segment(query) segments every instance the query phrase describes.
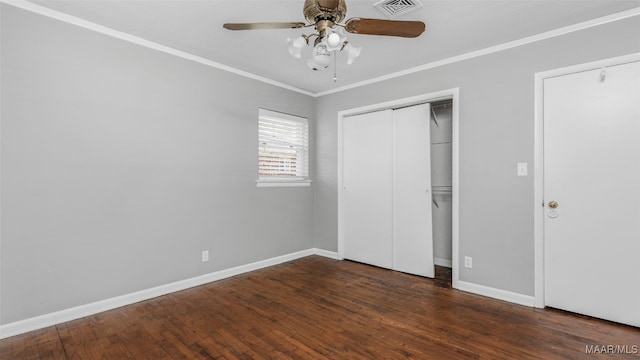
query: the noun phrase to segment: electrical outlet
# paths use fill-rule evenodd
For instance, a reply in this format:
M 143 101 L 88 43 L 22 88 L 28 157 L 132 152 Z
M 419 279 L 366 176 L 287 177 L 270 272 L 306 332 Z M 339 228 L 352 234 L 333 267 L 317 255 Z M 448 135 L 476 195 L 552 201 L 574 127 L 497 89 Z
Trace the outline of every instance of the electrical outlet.
M 204 250 L 203 252 L 202 250 L 202 262 L 206 262 L 209 261 L 209 252 L 208 250 Z
M 467 268 L 472 268 L 472 257 L 466 256 L 464 258 L 464 266 Z

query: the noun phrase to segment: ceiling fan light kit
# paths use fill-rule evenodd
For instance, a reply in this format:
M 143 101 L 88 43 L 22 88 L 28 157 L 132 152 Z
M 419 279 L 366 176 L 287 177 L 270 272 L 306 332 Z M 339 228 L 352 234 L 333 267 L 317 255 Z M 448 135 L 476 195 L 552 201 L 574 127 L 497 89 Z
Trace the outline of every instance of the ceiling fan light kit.
M 286 29 L 295 29 L 309 27 L 314 27 L 316 32 L 288 40 L 288 51 L 295 58 L 302 58 L 302 50 L 311 45 L 310 40 L 314 37 L 313 46 L 307 64 L 312 70 L 320 70 L 328 68 L 333 60 L 335 65 L 337 52 L 345 50 L 347 54 L 347 64 L 352 64 L 362 51 L 362 47 L 355 47 L 347 41 L 346 32 L 355 34 L 393 36 L 412 38 L 419 36 L 425 30 L 425 23 L 418 21 L 403 21 L 361 18 L 350 18 L 344 24 L 340 22 L 345 18 L 347 9 L 345 0 L 305 0 L 303 14 L 309 23 L 295 22 L 267 22 L 245 23 L 225 23 L 223 27 L 230 30 Z M 337 79 L 334 73 L 334 81 Z
M 335 25 L 333 28 L 327 28 L 325 36 L 319 36 L 319 34 L 303 35 L 294 39 L 287 39 L 289 45 L 288 48 L 290 54 L 294 57 L 299 59 L 302 58 L 302 53 L 309 43 L 310 38 L 315 36 L 314 46 L 311 49 L 307 63 L 308 67 L 313 70 L 320 70 L 328 68 L 331 64 L 331 59 L 337 57 L 336 52 L 345 50 L 347 57 L 347 64 L 352 64 L 361 52 L 362 48 L 353 46 L 348 41 L 344 29 Z

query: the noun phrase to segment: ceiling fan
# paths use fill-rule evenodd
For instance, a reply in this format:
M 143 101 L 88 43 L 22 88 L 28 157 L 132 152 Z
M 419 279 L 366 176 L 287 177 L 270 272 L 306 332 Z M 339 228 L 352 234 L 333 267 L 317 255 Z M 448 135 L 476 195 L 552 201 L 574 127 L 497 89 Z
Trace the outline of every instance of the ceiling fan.
M 340 23 L 345 17 L 347 9 L 345 0 L 305 0 L 303 9 L 303 13 L 309 24 L 301 22 L 265 22 L 243 23 L 225 23 L 223 27 L 230 30 L 244 30 L 300 28 L 305 27 L 315 26 L 319 34 L 318 38 L 322 39 L 325 35 L 327 29 L 337 25 L 345 28 L 347 32 L 358 34 L 394 36 L 413 38 L 419 36 L 425 29 L 425 23 L 418 21 L 405 21 L 363 18 L 352 18 L 347 20 L 344 24 Z
M 231 30 L 296 29 L 301 28 L 314 27 L 316 32 L 290 41 L 289 51 L 294 57 L 301 58 L 300 54 L 303 47 L 309 44 L 310 38 L 315 37 L 312 58 L 307 64 L 314 70 L 328 67 L 330 63 L 331 53 L 346 49 L 349 55 L 348 64 L 352 63 L 354 58 L 359 55 L 361 48 L 356 48 L 347 42 L 345 32 L 355 34 L 392 36 L 410 38 L 416 38 L 425 31 L 425 24 L 420 21 L 404 21 L 353 17 L 341 23 L 346 15 L 347 9 L 345 0 L 304 0 L 303 13 L 308 23 L 300 22 L 264 22 L 242 23 L 224 23 L 223 28 Z

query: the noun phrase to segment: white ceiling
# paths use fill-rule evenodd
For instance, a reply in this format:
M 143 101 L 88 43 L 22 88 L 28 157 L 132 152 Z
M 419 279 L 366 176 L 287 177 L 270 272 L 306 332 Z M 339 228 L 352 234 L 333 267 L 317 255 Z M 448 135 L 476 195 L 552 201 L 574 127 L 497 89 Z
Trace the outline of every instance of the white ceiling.
M 396 19 L 424 21 L 427 26 L 425 33 L 413 39 L 379 36 L 348 34 L 350 43 L 364 48 L 360 57 L 351 65 L 346 65 L 346 55 L 338 58 L 338 81 L 334 83 L 332 69 L 314 72 L 307 67 L 305 62 L 289 55 L 286 40 L 311 32 L 312 28 L 302 29 L 231 31 L 221 28 L 224 22 L 281 21 L 305 21 L 302 12 L 303 0 L 31 0 L 31 2 L 123 32 L 158 43 L 310 92 L 319 93 L 467 53 L 634 8 L 640 7 L 640 0 L 461 0 L 421 1 L 424 7 Z M 347 18 L 356 17 L 387 18 L 372 6 L 379 0 L 347 0 Z

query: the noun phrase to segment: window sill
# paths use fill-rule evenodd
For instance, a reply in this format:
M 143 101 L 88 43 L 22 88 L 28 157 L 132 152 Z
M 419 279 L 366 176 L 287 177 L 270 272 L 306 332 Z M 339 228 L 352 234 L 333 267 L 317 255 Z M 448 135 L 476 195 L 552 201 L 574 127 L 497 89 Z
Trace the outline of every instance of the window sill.
M 256 180 L 256 186 L 259 187 L 310 187 L 312 180 L 287 180 L 281 179 L 279 180 Z

